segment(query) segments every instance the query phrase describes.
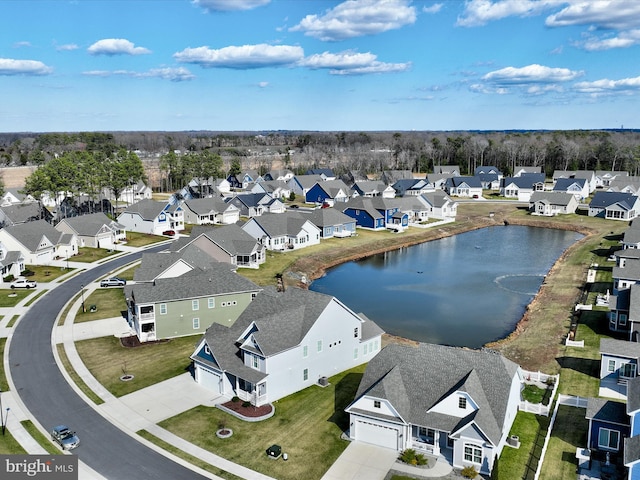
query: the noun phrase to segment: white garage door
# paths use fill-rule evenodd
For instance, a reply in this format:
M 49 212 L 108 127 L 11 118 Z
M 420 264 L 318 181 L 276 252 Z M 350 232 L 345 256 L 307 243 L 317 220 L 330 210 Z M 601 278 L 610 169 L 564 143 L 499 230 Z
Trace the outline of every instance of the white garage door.
M 384 426 L 363 421 L 356 421 L 356 438 L 361 441 L 396 450 L 398 449 L 398 429 L 391 427 Z
M 199 366 L 197 366 L 197 375 L 198 383 L 204 387 L 216 393 L 221 393 L 220 389 L 221 385 L 220 379 L 220 375 Z

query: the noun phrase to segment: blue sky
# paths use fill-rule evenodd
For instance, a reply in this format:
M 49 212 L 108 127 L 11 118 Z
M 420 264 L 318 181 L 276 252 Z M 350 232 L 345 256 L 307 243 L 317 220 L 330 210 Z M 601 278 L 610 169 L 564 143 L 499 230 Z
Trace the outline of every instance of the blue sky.
M 0 14 L 4 20 L 0 35 L 0 131 L 217 130 L 322 130 L 327 131 L 418 130 L 567 129 L 640 128 L 640 0 L 354 0 L 338 1 L 320 0 L 2 0 Z

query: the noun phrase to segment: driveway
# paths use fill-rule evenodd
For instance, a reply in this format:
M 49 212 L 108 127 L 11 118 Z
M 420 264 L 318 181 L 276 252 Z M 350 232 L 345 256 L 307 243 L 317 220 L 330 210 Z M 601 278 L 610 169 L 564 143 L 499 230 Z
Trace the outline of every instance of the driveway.
M 393 450 L 355 441 L 350 443 L 344 451 L 325 474 L 321 480 L 383 480 L 389 471 L 394 465 L 399 453 Z

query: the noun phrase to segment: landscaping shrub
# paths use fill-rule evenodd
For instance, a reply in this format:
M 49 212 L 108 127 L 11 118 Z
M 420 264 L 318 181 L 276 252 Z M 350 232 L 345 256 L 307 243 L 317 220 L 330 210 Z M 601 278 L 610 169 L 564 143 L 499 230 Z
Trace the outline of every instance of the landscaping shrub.
M 243 407 L 247 408 L 251 406 L 251 402 L 247 401 L 244 401 L 242 404 Z
M 461 471 L 462 476 L 466 478 L 473 479 L 477 477 L 478 473 L 473 466 L 466 466 L 468 467 L 464 467 Z
M 11 282 L 16 278 L 11 274 L 10 274 L 5 277 L 3 277 L 3 281 L 6 282 Z
M 231 400 L 231 401 L 235 403 L 240 401 L 240 398 L 237 396 L 233 396 Z
M 22 273 L 23 276 L 27 277 L 35 275 L 35 272 L 27 268 L 25 268 Z
M 422 466 L 428 464 L 428 460 L 424 455 L 420 453 L 416 453 L 414 449 L 407 449 L 402 452 L 400 456 L 400 460 L 408 464 L 416 466 Z

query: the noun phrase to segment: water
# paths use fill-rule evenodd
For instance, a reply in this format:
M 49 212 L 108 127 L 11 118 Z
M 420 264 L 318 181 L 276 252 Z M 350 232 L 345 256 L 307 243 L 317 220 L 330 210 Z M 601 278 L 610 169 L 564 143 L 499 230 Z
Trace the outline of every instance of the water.
M 312 283 L 311 290 L 333 295 L 357 313 L 364 313 L 388 333 L 419 341 L 475 348 L 504 337 L 512 332 L 541 285 L 545 275 L 564 250 L 583 236 L 574 232 L 522 226 L 496 226 L 473 231 L 340 265 Z

